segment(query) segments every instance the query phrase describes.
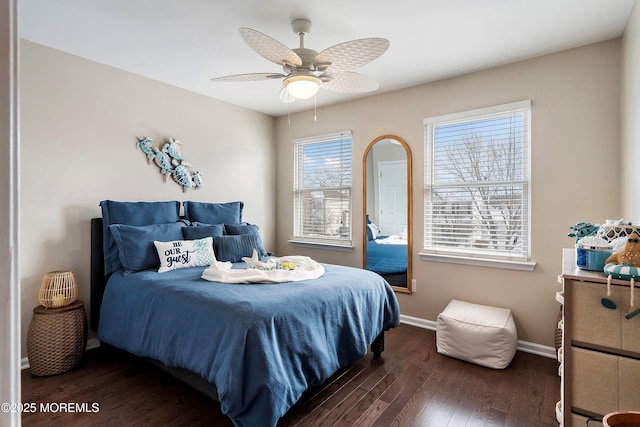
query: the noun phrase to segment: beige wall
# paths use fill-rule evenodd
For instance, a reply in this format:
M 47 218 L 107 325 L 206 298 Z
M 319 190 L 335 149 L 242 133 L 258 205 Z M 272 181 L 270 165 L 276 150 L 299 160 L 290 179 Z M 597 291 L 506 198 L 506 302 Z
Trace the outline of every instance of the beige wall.
M 411 147 L 413 158 L 414 205 L 413 262 L 418 291 L 414 294 L 398 294 L 403 314 L 433 321 L 452 298 L 512 309 L 521 340 L 553 347 L 555 323 L 559 308 L 553 296 L 561 288 L 556 279 L 561 270 L 561 248 L 572 246 L 572 240 L 566 236 L 569 226 L 579 221 L 597 222 L 620 217 L 619 173 L 620 159 L 620 40 L 613 40 L 510 65 L 319 109 L 317 122 L 313 122 L 313 112 L 293 114 L 289 124 L 286 116 L 277 120 L 277 249 L 279 254 L 304 253 L 322 261 L 362 266 L 361 234 L 363 230 L 362 217 L 362 153 L 371 140 L 382 134 L 395 134 L 405 139 Z M 528 99 L 532 100 L 532 176 L 531 193 L 532 259 L 538 264 L 533 272 L 528 272 L 421 261 L 417 253 L 423 246 L 423 118 Z M 353 130 L 353 225 L 355 249 L 352 253 L 294 247 L 287 243 L 292 231 L 293 138 L 326 133 L 340 130 Z
M 640 157 L 640 29 L 640 2 L 636 2 L 629 19 L 622 40 L 622 53 L 621 118 L 622 148 L 621 156 L 622 170 L 622 216 L 640 223 L 640 168 L 638 164 Z
M 20 44 L 21 85 L 21 224 L 22 352 L 25 357 L 26 334 L 42 277 L 48 270 L 74 269 L 79 282 L 79 299 L 89 302 L 89 280 L 90 218 L 101 215 L 98 204 L 103 199 L 136 201 L 185 200 L 219 202 L 245 200 L 244 218 L 260 226 L 266 247 L 271 250 L 275 245 L 275 155 L 274 118 L 170 86 L 23 40 Z M 181 140 L 184 157 L 203 173 L 204 188 L 185 193 L 172 181 L 164 183 L 156 166 L 148 164 L 136 145 L 136 136 L 149 136 L 157 143 L 171 136 Z
M 312 112 L 301 113 L 275 120 L 266 116 L 24 41 L 21 45 L 22 106 L 21 239 L 23 357 L 26 332 L 42 275 L 53 269 L 74 269 L 80 282 L 80 298 L 89 300 L 89 218 L 99 215 L 98 202 L 106 198 L 125 200 L 183 200 L 224 201 L 240 199 L 246 201 L 245 218 L 261 226 L 266 245 L 280 254 L 305 253 L 322 261 L 361 266 L 362 154 L 369 142 L 381 134 L 395 134 L 407 140 L 413 153 L 414 207 L 414 276 L 417 280 L 417 294 L 398 294 L 403 314 L 433 321 L 451 298 L 512 308 L 522 340 L 551 346 L 558 305 L 554 301 L 561 249 L 573 243 L 566 235 L 569 225 L 582 220 L 595 222 L 620 217 L 619 183 L 620 149 L 620 40 L 613 40 L 540 58 L 320 109 L 315 123 Z M 422 247 L 423 118 L 520 100 L 532 99 L 532 259 L 538 263 L 534 273 L 420 261 L 417 253 Z M 346 129 L 353 130 L 354 201 L 353 212 L 355 250 L 351 253 L 293 247 L 287 243 L 292 231 L 292 139 Z M 166 184 L 135 148 L 135 136 L 146 135 L 158 141 L 171 135 L 183 141 L 184 156 L 204 172 L 205 188 L 185 194 L 172 182 Z

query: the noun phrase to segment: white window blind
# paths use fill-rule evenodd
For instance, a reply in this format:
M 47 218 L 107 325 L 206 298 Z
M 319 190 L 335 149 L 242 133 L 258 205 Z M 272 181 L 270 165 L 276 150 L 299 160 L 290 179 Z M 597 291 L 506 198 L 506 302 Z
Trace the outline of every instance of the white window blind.
M 470 257 L 527 260 L 530 256 L 530 228 L 529 224 L 530 192 L 529 154 L 530 150 L 530 101 L 525 101 L 425 120 L 425 184 L 424 251 L 428 253 Z
M 330 134 L 295 140 L 294 203 L 294 240 L 345 245 L 351 245 L 351 131 Z

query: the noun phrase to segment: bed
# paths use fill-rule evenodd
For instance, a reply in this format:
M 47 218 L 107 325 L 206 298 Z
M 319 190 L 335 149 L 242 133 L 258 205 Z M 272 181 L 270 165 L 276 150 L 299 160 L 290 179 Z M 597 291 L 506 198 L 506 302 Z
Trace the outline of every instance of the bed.
M 367 239 L 366 250 L 366 269 L 377 273 L 383 276 L 406 273 L 408 264 L 408 242 L 406 228 L 401 234 L 387 236 L 381 235 L 379 227 L 370 218 L 369 213 L 366 216 L 366 235 Z
M 138 203 L 102 201 L 103 218 L 92 219 L 92 326 L 101 342 L 151 360 L 219 401 L 223 412 L 238 426 L 275 426 L 277 422 L 308 388 L 319 385 L 339 369 L 363 357 L 370 345 L 375 358 L 384 350 L 384 331 L 399 325 L 398 302 L 389 284 L 378 275 L 366 270 L 323 264 L 324 274 L 317 279 L 273 284 L 258 283 L 236 284 L 206 281 L 201 278 L 208 265 L 199 265 L 173 269 L 159 274 L 157 264 L 165 265 L 161 256 L 151 268 L 143 268 L 150 258 L 138 254 L 146 239 L 164 236 L 168 242 L 188 232 L 214 233 L 212 246 L 216 254 L 224 254 L 224 248 L 215 242 L 250 240 L 254 248 L 266 256 L 256 227 L 248 227 L 254 236 L 248 239 L 217 234 L 214 221 L 223 220 L 227 231 L 246 229 L 248 224 L 241 221 L 242 202 L 233 202 L 230 209 L 224 204 L 185 202 L 185 217 L 176 216 L 180 211 L 180 202 L 162 202 Z M 133 233 L 129 249 L 125 251 L 123 229 Z M 139 263 L 138 269 L 130 269 L 132 260 Z M 245 264 L 234 262 L 233 268 L 243 268 Z M 115 257 L 121 262 L 119 269 Z
M 367 247 L 366 251 L 367 263 L 367 269 L 382 275 L 401 273 L 406 273 L 408 260 L 407 240 L 394 236 L 383 236 L 371 240 L 367 240 Z

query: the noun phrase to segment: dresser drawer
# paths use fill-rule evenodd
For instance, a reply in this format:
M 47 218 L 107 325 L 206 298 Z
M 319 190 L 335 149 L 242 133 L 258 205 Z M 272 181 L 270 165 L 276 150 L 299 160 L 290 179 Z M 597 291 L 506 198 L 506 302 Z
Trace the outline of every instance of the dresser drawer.
M 571 387 L 572 393 L 571 406 L 577 408 L 591 411 L 603 415 L 618 409 L 618 393 L 619 389 L 618 368 L 618 356 L 611 355 L 578 348 L 571 348 L 573 362 Z
M 610 299 L 616 303 L 617 309 L 609 309 L 604 307 L 601 302 L 602 298 L 607 296 L 607 289 L 606 284 L 574 281 L 572 291 L 573 298 L 572 335 L 573 341 L 635 352 L 640 355 L 640 314 L 630 319 L 625 317 L 629 309 L 630 299 L 630 286 L 612 286 Z M 635 288 L 635 300 L 640 307 L 640 286 Z
M 603 415 L 618 410 L 640 410 L 640 360 L 572 347 L 571 389 L 572 391 L 571 406 Z
M 601 299 L 606 296 L 606 285 L 586 282 L 573 282 L 573 317 L 572 338 L 576 341 L 601 345 L 614 348 L 621 348 L 621 318 L 622 294 L 623 288 L 612 285 L 612 294 L 610 298 L 617 303 L 618 308 L 614 310 L 606 308 L 601 304 Z
M 619 409 L 640 411 L 640 360 L 619 357 Z

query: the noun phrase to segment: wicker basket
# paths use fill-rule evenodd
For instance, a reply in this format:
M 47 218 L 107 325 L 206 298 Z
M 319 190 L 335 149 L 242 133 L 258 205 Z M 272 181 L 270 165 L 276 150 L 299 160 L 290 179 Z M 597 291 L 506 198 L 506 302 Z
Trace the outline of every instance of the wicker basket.
M 74 367 L 81 361 L 87 340 L 87 321 L 83 301 L 77 301 L 70 305 L 60 308 L 49 309 L 41 306 L 34 308 L 33 315 L 28 331 L 27 342 L 27 351 L 31 374 L 38 376 L 43 376 L 59 374 L 68 371 Z
M 66 306 L 76 301 L 78 293 L 78 288 L 75 276 L 72 271 L 54 271 L 46 274 L 42 281 L 38 296 L 40 304 L 45 307 L 50 308 L 54 308 Z
M 561 306 L 560 309 L 557 319 L 556 327 L 554 333 L 554 341 L 556 353 L 556 355 L 558 351 L 562 346 L 563 331 L 560 326 L 560 323 L 563 317 L 563 306 Z

